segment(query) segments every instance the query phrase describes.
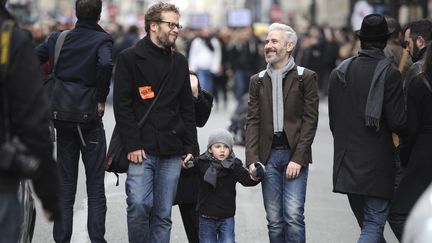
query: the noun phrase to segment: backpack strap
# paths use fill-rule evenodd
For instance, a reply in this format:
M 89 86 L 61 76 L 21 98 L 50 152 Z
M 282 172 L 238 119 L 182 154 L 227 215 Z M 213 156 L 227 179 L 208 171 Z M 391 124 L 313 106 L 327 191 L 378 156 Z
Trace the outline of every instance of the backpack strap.
M 304 93 L 304 87 L 303 76 L 305 68 L 301 66 L 297 66 L 297 77 L 299 85 L 299 88 L 302 93 Z M 259 93 L 260 87 L 262 84 L 264 76 L 266 72 L 266 70 L 263 70 L 259 72 L 257 82 L 256 96 L 259 97 Z
M 263 70 L 259 72 L 258 77 L 257 83 L 256 96 L 259 97 L 260 86 L 262 85 L 263 79 L 266 72 L 266 70 Z
M 304 88 L 303 75 L 305 68 L 301 66 L 297 66 L 297 77 L 298 81 L 299 89 L 302 93 L 303 95 L 304 93 Z
M 67 34 L 69 33 L 69 30 L 64 30 L 66 31 L 62 31 L 56 41 L 55 48 L 54 57 L 54 61 L 52 69 L 52 72 L 55 73 L 56 68 L 59 57 L 61 50 L 62 47 Z

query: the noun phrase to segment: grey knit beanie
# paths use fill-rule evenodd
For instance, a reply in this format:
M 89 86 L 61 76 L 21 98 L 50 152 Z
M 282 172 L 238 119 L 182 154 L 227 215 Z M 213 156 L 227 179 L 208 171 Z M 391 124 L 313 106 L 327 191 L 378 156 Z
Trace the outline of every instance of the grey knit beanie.
M 210 135 L 208 141 L 207 149 L 208 148 L 209 148 L 214 144 L 219 142 L 222 143 L 226 144 L 229 148 L 232 153 L 233 143 L 234 143 L 233 138 L 230 132 L 229 132 L 225 129 L 219 128 L 214 130 L 210 133 Z

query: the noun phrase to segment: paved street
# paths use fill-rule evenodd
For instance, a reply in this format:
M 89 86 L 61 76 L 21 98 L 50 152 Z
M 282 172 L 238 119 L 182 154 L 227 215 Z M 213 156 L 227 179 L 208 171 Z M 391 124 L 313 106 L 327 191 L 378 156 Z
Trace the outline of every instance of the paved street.
M 318 130 L 313 147 L 313 154 L 314 164 L 310 166 L 306 203 L 306 215 L 307 241 L 314 243 L 350 243 L 355 242 L 359 234 L 359 230 L 356 221 L 349 208 L 346 196 L 332 193 L 332 139 L 328 124 L 327 104 L 323 101 L 320 105 L 320 117 Z M 264 243 L 268 241 L 265 215 L 262 201 L 261 186 L 245 188 L 238 184 L 237 188 L 236 239 L 238 243 Z M 107 173 L 105 183 L 108 208 L 106 223 L 106 238 L 108 242 L 119 243 L 127 242 L 126 207 L 124 188 L 125 176 L 120 175 L 120 186 L 115 186 L 116 179 L 114 175 Z M 89 242 L 86 226 L 86 204 L 85 177 L 82 165 L 80 171 L 79 183 L 75 206 L 74 229 L 72 243 L 84 243 Z M 209 131 L 218 127 L 227 127 L 229 123 L 229 118 L 235 107 L 235 102 L 231 101 L 227 110 L 218 110 L 214 108 L 208 123 L 205 128 L 197 130 L 201 148 L 205 148 Z M 36 243 L 52 242 L 52 226 L 38 216 L 34 239 Z M 176 243 L 186 243 L 187 241 L 177 207 L 173 207 L 173 224 L 171 242 Z M 114 125 L 112 107 L 108 106 L 104 120 L 108 142 Z M 389 228 L 386 226 L 385 235 L 388 243 L 393 243 L 397 242 Z M 235 146 L 234 150 L 238 157 L 244 160 L 244 147 Z

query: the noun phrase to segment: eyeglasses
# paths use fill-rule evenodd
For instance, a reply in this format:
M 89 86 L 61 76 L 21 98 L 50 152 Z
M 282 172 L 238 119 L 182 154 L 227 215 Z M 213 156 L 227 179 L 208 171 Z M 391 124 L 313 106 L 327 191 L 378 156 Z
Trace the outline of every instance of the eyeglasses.
M 175 22 L 171 22 L 160 20 L 156 22 L 164 23 L 167 23 L 169 28 L 172 30 L 173 30 L 176 26 L 178 30 L 180 30 L 184 27 L 182 25 L 174 23 Z

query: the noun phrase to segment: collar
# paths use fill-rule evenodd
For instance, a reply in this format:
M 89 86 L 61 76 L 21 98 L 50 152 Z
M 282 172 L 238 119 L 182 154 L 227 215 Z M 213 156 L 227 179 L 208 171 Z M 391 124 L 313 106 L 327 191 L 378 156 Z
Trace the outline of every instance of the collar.
M 150 38 L 150 35 L 146 35 L 146 36 L 137 42 L 136 54 L 141 57 L 145 57 L 149 55 L 149 52 L 156 53 L 163 56 L 170 56 L 172 53 L 171 48 L 161 48 L 154 44 Z
M 83 28 L 98 31 L 103 32 L 107 33 L 106 32 L 101 26 L 94 22 L 80 20 L 79 19 L 75 25 L 75 28 Z
M 376 59 L 380 60 L 386 58 L 384 53 L 383 50 L 376 48 L 369 48 L 367 49 L 361 49 L 359 52 L 359 56 L 367 56 Z

